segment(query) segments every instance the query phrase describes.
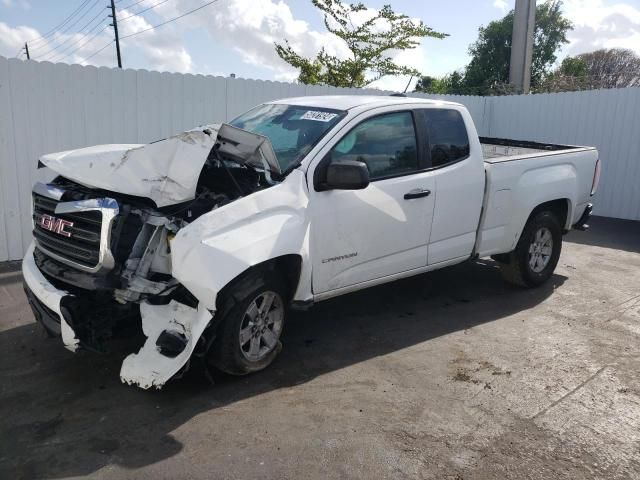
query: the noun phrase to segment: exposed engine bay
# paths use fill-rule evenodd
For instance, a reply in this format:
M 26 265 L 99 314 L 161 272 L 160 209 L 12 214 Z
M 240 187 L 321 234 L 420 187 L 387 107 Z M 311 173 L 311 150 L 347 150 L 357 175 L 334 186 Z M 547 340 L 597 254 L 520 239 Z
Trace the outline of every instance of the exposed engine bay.
M 149 199 L 87 187 L 61 176 L 49 184 L 63 192 L 60 202 L 81 202 L 104 198 L 116 200 L 118 211 L 112 222 L 109 249 L 113 256 L 113 265 L 98 272 L 91 271 L 83 275 L 73 262 L 58 261 L 41 252 L 57 247 L 49 246 L 37 227 L 42 226 L 42 213 L 36 208 L 34 219 L 36 228 L 35 237 L 43 243 L 37 246 L 36 254 L 40 268 L 49 275 L 63 282 L 83 289 L 101 291 L 113 291 L 115 300 L 122 304 L 134 302 L 153 296 L 168 296 L 176 289 L 178 283 L 171 278 L 170 241 L 179 230 L 204 214 L 221 207 L 240 198 L 275 184 L 268 171 L 245 165 L 239 165 L 218 152 L 218 143 L 212 149 L 203 167 L 197 183 L 195 199 L 159 208 Z M 65 215 L 53 212 L 60 218 L 65 219 Z

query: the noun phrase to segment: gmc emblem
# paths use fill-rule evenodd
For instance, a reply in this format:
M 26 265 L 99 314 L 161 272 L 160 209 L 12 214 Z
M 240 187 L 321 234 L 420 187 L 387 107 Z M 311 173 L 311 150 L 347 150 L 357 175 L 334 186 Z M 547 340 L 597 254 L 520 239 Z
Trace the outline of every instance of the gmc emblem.
M 46 214 L 42 214 L 38 220 L 38 224 L 42 229 L 53 232 L 66 237 L 71 237 L 71 233 L 64 228 L 73 226 L 73 222 L 51 216 Z

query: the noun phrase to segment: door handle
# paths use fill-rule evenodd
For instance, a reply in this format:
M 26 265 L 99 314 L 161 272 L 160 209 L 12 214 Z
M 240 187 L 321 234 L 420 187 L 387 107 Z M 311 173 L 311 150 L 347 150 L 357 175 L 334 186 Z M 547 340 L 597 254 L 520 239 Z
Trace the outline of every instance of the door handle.
M 431 192 L 431 191 L 427 189 L 425 189 L 417 188 L 410 191 L 404 195 L 404 199 L 407 200 L 430 196 Z

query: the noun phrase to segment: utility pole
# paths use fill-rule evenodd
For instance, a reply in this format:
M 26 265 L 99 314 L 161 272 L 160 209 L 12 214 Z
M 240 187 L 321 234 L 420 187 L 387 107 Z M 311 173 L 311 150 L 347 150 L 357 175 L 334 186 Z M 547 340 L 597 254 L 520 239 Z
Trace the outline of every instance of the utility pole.
M 30 59 L 30 55 L 27 42 L 25 42 L 24 47 L 26 54 L 27 59 Z
M 536 0 L 516 0 L 513 26 L 510 64 L 509 83 L 514 85 L 518 90 L 519 93 L 529 93 L 531 74 L 531 69 L 535 23 Z
M 122 68 L 122 65 L 120 49 L 118 29 L 117 22 L 115 6 L 114 0 L 111 0 L 111 6 L 110 6 L 112 14 L 108 16 L 113 19 L 113 23 L 109 25 L 114 27 L 117 58 L 118 64 L 118 68 Z

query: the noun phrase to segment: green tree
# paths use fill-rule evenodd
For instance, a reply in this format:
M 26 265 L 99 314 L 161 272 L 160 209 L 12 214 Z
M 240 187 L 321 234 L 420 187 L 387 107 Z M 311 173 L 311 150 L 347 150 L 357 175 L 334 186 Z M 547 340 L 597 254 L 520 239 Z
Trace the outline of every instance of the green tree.
M 440 89 L 440 79 L 429 76 L 423 76 L 418 79 L 414 88 L 414 92 L 435 93 L 441 93 L 437 91 Z
M 535 93 L 546 92 L 557 92 L 583 90 L 588 88 L 587 65 L 585 61 L 578 57 L 566 57 L 555 71 L 548 74 L 535 88 Z
M 579 57 L 566 57 L 562 62 L 559 68 L 558 72 L 560 75 L 573 77 L 576 78 L 583 78 L 587 76 L 587 64 L 584 59 Z
M 487 94 L 493 90 L 503 88 L 509 81 L 509 71 L 514 13 L 513 9 L 500 20 L 490 22 L 487 26 L 480 28 L 478 40 L 470 46 L 469 53 L 472 58 L 465 71 L 464 83 L 470 93 Z M 556 53 L 562 45 L 568 43 L 566 35 L 572 28 L 571 22 L 562 15 L 561 8 L 562 4 L 561 0 L 551 0 L 537 5 L 535 23 L 533 52 L 531 70 L 531 84 L 534 88 L 540 84 L 557 58 Z
M 403 14 L 395 13 L 390 5 L 385 5 L 366 21 L 358 24 L 355 19 L 356 15 L 368 9 L 363 3 L 345 4 L 338 0 L 312 0 L 313 5 L 323 12 L 326 29 L 344 41 L 350 52 L 349 58 L 341 58 L 328 54 L 324 48 L 313 58 L 307 58 L 297 54 L 286 39 L 284 44 L 275 43 L 276 52 L 284 61 L 299 70 L 299 81 L 306 84 L 321 84 L 342 87 L 363 87 L 387 75 L 420 75 L 416 69 L 396 64 L 389 56 L 392 51 L 409 50 L 419 45 L 420 39 L 425 37 L 444 38 L 446 34 L 436 32 L 421 21 L 416 21 Z
M 466 88 L 464 85 L 464 75 L 457 71 L 455 71 L 440 78 L 436 78 L 428 76 L 423 76 L 418 80 L 414 89 L 415 92 L 429 93 L 434 94 L 466 94 Z

